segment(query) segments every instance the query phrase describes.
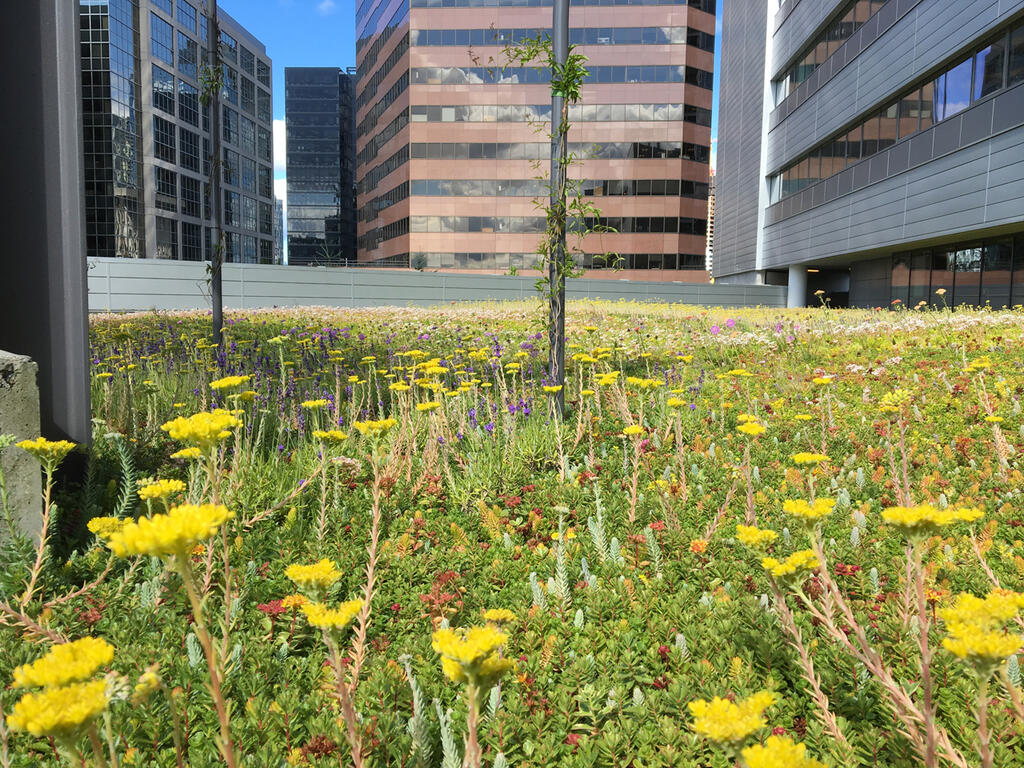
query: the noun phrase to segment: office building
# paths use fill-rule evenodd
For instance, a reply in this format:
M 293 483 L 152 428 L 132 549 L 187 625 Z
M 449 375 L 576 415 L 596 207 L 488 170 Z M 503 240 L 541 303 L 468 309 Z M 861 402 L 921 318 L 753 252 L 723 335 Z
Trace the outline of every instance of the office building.
M 724 6 L 714 267 L 716 281 L 789 284 L 790 304 L 816 303 L 814 292 L 822 289 L 834 303 L 860 306 L 975 305 L 1007 306 L 1024 302 L 1024 94 L 1024 0 L 785 0 L 732 0 Z
M 534 203 L 546 198 L 549 157 L 550 91 L 545 72 L 532 67 L 501 69 L 503 46 L 551 28 L 551 0 L 363 0 L 357 8 L 358 118 L 359 263 L 441 269 L 505 271 L 533 266 L 545 219 Z M 575 0 L 570 9 L 571 40 L 588 59 L 581 103 L 571 110 L 570 149 L 585 158 L 570 174 L 583 180 L 582 191 L 602 210 L 598 223 L 618 232 L 590 235 L 582 245 L 581 264 L 595 277 L 705 281 L 705 248 L 714 37 L 714 0 Z M 612 271 L 608 254 L 618 254 L 621 272 Z
M 288 260 L 289 265 L 344 265 L 356 260 L 355 150 L 355 68 L 344 70 L 335 67 L 285 68 L 285 111 L 287 144 Z
M 275 197 L 274 241 L 274 247 L 275 263 L 280 264 L 284 264 L 284 209 L 282 200 Z
M 212 253 L 212 206 L 209 201 L 211 140 L 209 108 L 200 104 L 201 72 L 207 60 L 208 16 L 202 0 L 80 0 L 87 256 L 208 260 Z M 222 10 L 218 11 L 224 67 L 221 126 L 223 135 L 222 186 L 226 262 L 273 263 L 272 92 L 271 63 L 264 46 Z

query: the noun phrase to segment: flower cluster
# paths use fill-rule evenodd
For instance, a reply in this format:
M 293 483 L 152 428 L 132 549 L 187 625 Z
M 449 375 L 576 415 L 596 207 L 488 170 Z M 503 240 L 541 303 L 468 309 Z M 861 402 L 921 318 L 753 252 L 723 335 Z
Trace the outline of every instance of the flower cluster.
M 81 682 L 93 676 L 97 670 L 110 664 L 114 657 L 114 647 L 101 638 L 85 637 L 72 642 L 54 646 L 47 654 L 31 664 L 19 666 L 13 672 L 13 683 L 14 687 L 57 687 L 73 682 Z
M 359 421 L 353 422 L 353 426 L 364 436 L 373 436 L 382 435 L 386 433 L 397 424 L 396 418 L 384 418 L 386 419 Z
M 784 501 L 783 506 L 783 511 L 790 515 L 801 518 L 807 521 L 817 521 L 831 514 L 834 509 L 836 502 L 834 499 L 826 498 L 816 498 L 812 504 L 802 499 Z
M 955 604 L 938 612 L 939 617 L 945 622 L 950 636 L 943 640 L 943 646 L 956 656 L 981 668 L 989 668 L 1000 663 L 1024 646 L 1024 636 L 1005 632 L 1003 628 L 1024 606 L 1024 594 L 1000 589 L 990 592 L 984 599 L 964 592 L 958 595 Z
M 320 629 L 340 631 L 345 629 L 359 613 L 363 606 L 363 600 L 355 599 L 341 604 L 334 610 L 321 603 L 306 603 L 301 606 L 309 624 Z
M 777 695 L 767 691 L 762 691 L 737 702 L 715 696 L 710 702 L 703 700 L 696 700 L 688 704 L 689 711 L 694 718 L 693 728 L 695 732 L 715 742 L 722 744 L 738 744 L 765 725 L 764 711 L 777 701 Z
M 910 507 L 895 506 L 884 509 L 881 516 L 884 521 L 901 529 L 909 536 L 931 535 L 941 528 L 956 522 L 973 522 L 984 516 L 983 510 L 973 507 L 946 508 L 944 509 L 925 503 Z
M 285 571 L 285 576 L 295 583 L 299 588 L 319 595 L 324 593 L 336 582 L 340 579 L 342 574 L 332 560 L 325 558 L 311 565 L 291 564 Z
M 195 545 L 212 537 L 222 525 L 234 516 L 224 505 L 205 504 L 201 505 L 186 504 L 171 508 L 167 513 L 126 523 L 121 531 L 113 534 L 108 541 L 109 548 L 120 557 L 135 555 L 170 556 L 184 557 Z
M 448 628 L 440 629 L 434 632 L 432 638 L 432 648 L 441 656 L 442 670 L 449 679 L 456 682 L 469 682 L 481 691 L 488 689 L 502 677 L 513 665 L 511 660 L 499 655 L 499 649 L 508 640 L 507 635 L 492 624 L 459 631 Z
M 763 745 L 754 745 L 743 750 L 742 755 L 747 768 L 826 768 L 825 764 L 806 755 L 806 745 L 802 743 L 796 743 L 786 737 L 770 735 Z
M 344 441 L 348 437 L 347 433 L 336 429 L 330 430 L 314 430 L 312 435 L 316 438 L 327 442 L 336 443 Z
M 779 537 L 775 531 L 768 529 L 760 529 L 755 526 L 748 526 L 737 523 L 736 530 L 736 538 L 743 545 L 751 547 L 761 547 L 772 542 Z
M 814 465 L 822 463 L 829 460 L 829 456 L 820 453 L 801 452 L 791 455 L 792 463 L 799 465 Z
M 75 447 L 75 443 L 66 440 L 50 441 L 42 436 L 32 440 L 23 440 L 15 444 L 20 448 L 28 452 L 50 471 L 56 468 Z
M 138 491 L 138 497 L 142 500 L 164 499 L 176 493 L 183 492 L 186 488 L 185 483 L 179 480 L 171 479 L 163 479 L 147 483 L 141 486 Z
M 97 517 L 92 519 L 86 524 L 89 531 L 98 537 L 104 540 L 108 540 L 113 535 L 120 532 L 128 521 L 124 519 L 115 517 Z
M 161 428 L 173 439 L 188 443 L 204 452 L 209 450 L 218 443 L 231 435 L 230 430 L 242 425 L 240 420 L 232 413 L 223 409 L 217 409 L 211 412 L 200 412 L 188 417 L 179 417 L 163 424 Z
M 236 388 L 249 381 L 251 377 L 248 375 L 237 375 L 235 376 L 229 376 L 218 379 L 210 383 L 210 388 L 216 391 L 228 390 Z
M 819 567 L 820 563 L 817 557 L 811 549 L 795 552 L 781 562 L 774 558 L 768 557 L 762 559 L 762 567 L 771 574 L 773 578 L 782 579 L 796 576 L 813 571 Z

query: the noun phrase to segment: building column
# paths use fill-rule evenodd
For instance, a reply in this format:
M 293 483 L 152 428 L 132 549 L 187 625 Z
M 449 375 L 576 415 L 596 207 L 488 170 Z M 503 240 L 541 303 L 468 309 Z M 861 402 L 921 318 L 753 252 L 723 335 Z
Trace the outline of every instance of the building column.
M 797 308 L 806 306 L 807 276 L 807 271 L 805 267 L 797 265 L 790 265 L 788 271 L 788 281 L 787 308 Z

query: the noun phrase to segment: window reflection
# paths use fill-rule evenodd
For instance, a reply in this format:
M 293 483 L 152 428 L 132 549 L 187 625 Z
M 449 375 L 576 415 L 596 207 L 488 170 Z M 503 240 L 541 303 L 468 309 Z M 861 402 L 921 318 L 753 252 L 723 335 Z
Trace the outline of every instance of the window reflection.
M 1013 238 L 1002 238 L 982 243 L 970 242 L 939 249 L 915 251 L 895 254 L 892 261 L 891 282 L 891 301 L 913 308 L 925 302 L 937 307 L 978 306 L 989 305 L 995 310 L 1021 303 L 1024 298 L 1024 235 L 1018 235 Z

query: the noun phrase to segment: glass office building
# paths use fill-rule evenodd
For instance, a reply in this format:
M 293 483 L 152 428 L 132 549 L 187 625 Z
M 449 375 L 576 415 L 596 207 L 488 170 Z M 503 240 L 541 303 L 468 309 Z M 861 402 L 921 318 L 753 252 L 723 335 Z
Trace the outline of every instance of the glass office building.
M 1024 107 L 1024 0 L 990 4 L 955 0 L 805 0 L 738 0 L 725 7 L 714 274 L 720 281 L 789 283 L 792 304 L 810 302 L 815 290 L 822 289 L 836 302 L 862 306 L 989 305 L 996 308 L 1024 303 Z
M 545 219 L 534 202 L 547 197 L 546 175 L 549 159 L 550 93 L 545 70 L 501 66 L 503 46 L 551 28 L 551 0 L 363 0 L 357 3 L 357 147 L 358 261 L 436 269 L 504 271 L 533 266 Z M 583 159 L 571 172 L 602 213 L 595 223 L 616 230 L 587 236 L 578 259 L 591 276 L 704 282 L 715 12 L 714 0 L 575 0 L 570 9 L 571 40 L 587 58 L 589 74 L 580 104 L 571 111 L 570 149 Z
M 211 134 L 209 109 L 200 103 L 200 73 L 207 58 L 208 20 L 202 0 L 80 0 L 87 255 L 91 257 L 158 258 L 188 260 L 210 259 L 212 252 L 212 205 L 210 199 Z M 221 124 L 223 133 L 222 184 L 226 262 L 274 263 L 273 222 L 272 67 L 263 45 L 222 10 L 218 13 L 224 69 Z
M 355 69 L 341 70 L 336 67 L 312 68 L 285 68 L 287 157 L 288 261 L 290 265 L 343 265 L 356 261 L 355 141 Z

